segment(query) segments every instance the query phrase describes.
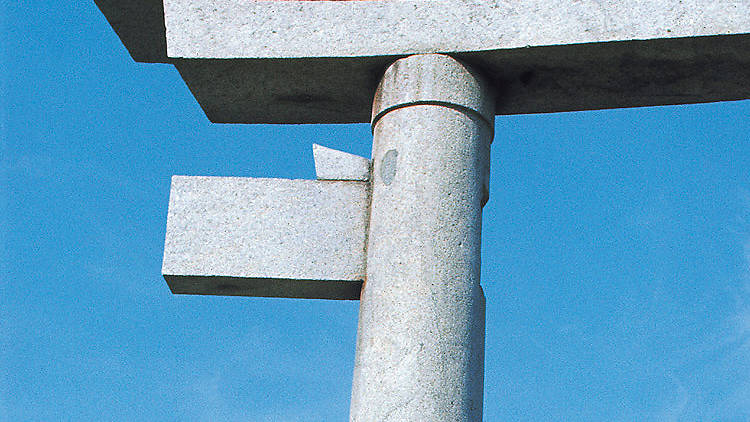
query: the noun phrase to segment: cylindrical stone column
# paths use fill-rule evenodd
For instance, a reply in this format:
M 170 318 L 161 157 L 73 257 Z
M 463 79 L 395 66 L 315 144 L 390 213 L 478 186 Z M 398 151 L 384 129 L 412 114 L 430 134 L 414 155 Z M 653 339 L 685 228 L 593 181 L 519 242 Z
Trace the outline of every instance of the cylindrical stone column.
M 408 57 L 397 61 L 388 68 L 376 92 L 373 108 L 373 151 L 372 198 L 367 255 L 367 278 L 362 291 L 350 417 L 350 421 L 365 422 L 412 421 L 475 422 L 482 420 L 484 353 L 484 297 L 480 284 L 481 210 L 488 197 L 489 158 L 494 118 L 494 98 L 486 83 L 466 65 L 448 56 L 429 54 Z

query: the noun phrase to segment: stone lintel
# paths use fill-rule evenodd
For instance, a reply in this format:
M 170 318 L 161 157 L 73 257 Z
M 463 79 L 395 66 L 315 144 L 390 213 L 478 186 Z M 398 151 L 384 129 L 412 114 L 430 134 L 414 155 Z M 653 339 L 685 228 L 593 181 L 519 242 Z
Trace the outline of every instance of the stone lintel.
M 494 109 L 497 114 L 541 113 L 750 99 L 750 13 L 750 0 L 681 0 L 531 0 L 520 2 L 497 0 L 443 1 L 405 0 L 351 1 L 286 1 L 164 0 L 164 9 L 159 0 L 95 0 L 136 60 L 174 63 L 211 121 L 222 123 L 346 123 L 369 121 L 372 96 L 385 68 L 397 58 L 418 53 L 446 53 L 465 61 L 489 78 L 500 101 Z

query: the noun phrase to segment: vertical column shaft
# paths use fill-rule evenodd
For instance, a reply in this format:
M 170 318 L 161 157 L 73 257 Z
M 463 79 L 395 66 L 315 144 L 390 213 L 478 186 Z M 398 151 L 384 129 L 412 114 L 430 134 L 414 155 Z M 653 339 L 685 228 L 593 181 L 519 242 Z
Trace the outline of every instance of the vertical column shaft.
M 480 284 L 481 213 L 488 194 L 489 154 L 493 131 L 494 100 L 486 83 L 463 63 L 444 55 L 430 54 L 407 57 L 397 61 L 389 67 L 379 85 L 373 105 L 373 158 L 372 197 L 367 258 L 367 278 L 362 291 L 350 417 L 351 421 L 477 422 L 482 420 L 484 353 L 484 297 Z

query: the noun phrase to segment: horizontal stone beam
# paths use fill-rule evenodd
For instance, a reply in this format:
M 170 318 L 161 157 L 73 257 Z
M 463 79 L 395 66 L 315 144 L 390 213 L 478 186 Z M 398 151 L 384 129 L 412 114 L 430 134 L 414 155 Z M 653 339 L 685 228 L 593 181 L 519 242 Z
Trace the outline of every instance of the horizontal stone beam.
M 659 0 L 506 0 L 430 1 L 424 0 L 320 1 L 164 0 L 164 9 L 159 0 L 96 0 L 136 60 L 173 62 L 210 119 L 215 122 L 240 123 L 343 123 L 368 121 L 372 95 L 385 67 L 399 57 L 420 53 L 446 52 L 467 62 L 487 76 L 497 90 L 497 114 L 537 113 L 750 99 L 750 12 L 750 0 L 683 1 Z
M 331 1 L 164 0 L 167 48 L 169 58 L 292 58 L 390 56 L 437 52 L 460 53 L 545 46 L 635 40 L 722 35 L 750 32 L 750 2 L 742 0 L 455 0 L 388 0 L 347 2 Z
M 333 299 L 358 299 L 365 272 L 365 259 L 368 198 L 368 182 L 270 179 L 258 178 L 202 177 L 175 176 L 172 180 L 162 272 L 173 293 Z

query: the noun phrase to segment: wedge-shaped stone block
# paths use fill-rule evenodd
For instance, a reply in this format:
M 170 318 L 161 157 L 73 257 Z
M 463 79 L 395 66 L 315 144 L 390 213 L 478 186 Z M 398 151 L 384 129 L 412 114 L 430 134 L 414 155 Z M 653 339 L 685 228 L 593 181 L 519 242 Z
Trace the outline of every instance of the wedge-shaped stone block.
M 197 177 L 175 176 L 172 180 L 162 272 L 173 293 L 331 299 L 358 299 L 365 272 L 365 260 L 368 195 L 367 182 L 217 177 Z
M 313 153 L 317 180 L 339 180 L 368 181 L 370 178 L 370 160 L 363 157 L 325 147 L 317 144 L 313 144 Z

